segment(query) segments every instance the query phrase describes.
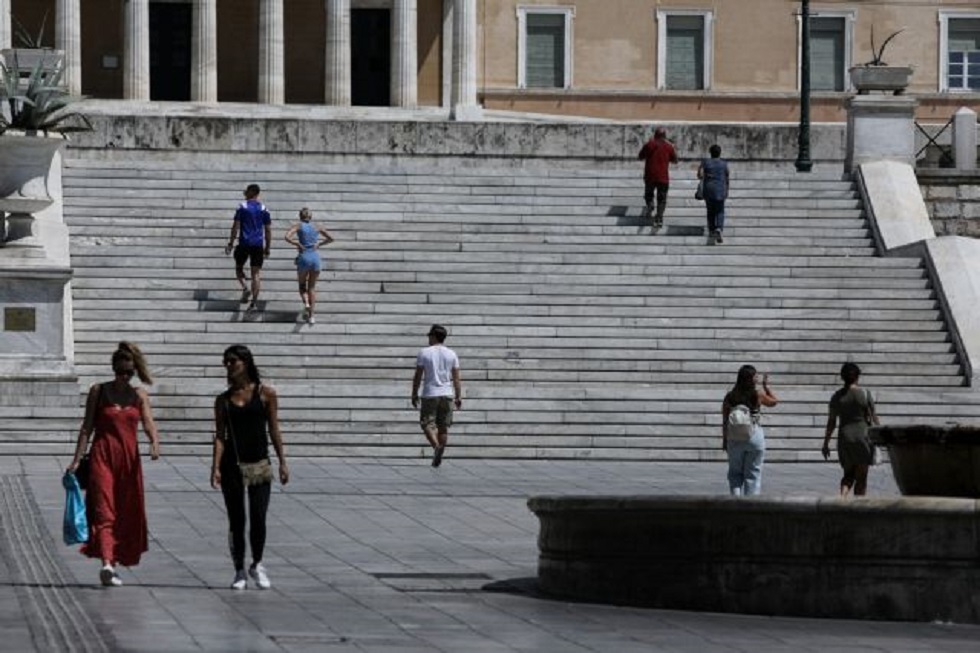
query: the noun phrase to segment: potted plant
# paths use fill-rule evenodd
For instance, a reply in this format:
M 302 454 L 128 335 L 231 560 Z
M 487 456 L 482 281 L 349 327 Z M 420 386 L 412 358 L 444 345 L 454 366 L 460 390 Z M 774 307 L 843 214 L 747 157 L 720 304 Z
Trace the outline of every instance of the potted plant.
M 872 90 L 877 91 L 891 92 L 896 95 L 902 94 L 907 87 L 913 71 L 911 67 L 905 66 L 890 66 L 883 59 L 884 51 L 889 42 L 904 30 L 895 31 L 884 40 L 880 47 L 876 48 L 873 25 L 871 31 L 871 40 L 872 60 L 861 65 L 852 67 L 849 71 L 852 84 L 859 94 L 866 94 Z
M 59 67 L 52 71 L 42 59 L 25 78 L 18 64 L 18 57 L 14 55 L 13 59 L 0 62 L 0 212 L 9 213 L 0 240 L 16 240 L 33 234 L 33 214 L 47 207 L 54 201 L 48 190 L 48 180 L 56 154 L 64 144 L 65 134 L 92 129 L 89 120 L 70 106 L 76 100 L 60 82 L 64 71 Z
M 16 59 L 22 71 L 31 71 L 41 63 L 50 70 L 54 70 L 61 66 L 64 56 L 63 51 L 43 46 L 43 37 L 49 13 L 46 11 L 36 32 L 28 29 L 14 16 L 12 35 L 16 45 L 12 48 L 0 50 L 0 54 L 6 62 Z

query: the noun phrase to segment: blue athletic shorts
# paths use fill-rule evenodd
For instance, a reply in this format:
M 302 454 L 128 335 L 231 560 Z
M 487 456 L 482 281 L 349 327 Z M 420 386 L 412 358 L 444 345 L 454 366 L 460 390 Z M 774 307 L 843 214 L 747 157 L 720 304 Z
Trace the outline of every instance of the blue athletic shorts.
M 297 272 L 321 272 L 321 258 L 319 253 L 314 250 L 310 250 L 300 253 L 296 258 Z

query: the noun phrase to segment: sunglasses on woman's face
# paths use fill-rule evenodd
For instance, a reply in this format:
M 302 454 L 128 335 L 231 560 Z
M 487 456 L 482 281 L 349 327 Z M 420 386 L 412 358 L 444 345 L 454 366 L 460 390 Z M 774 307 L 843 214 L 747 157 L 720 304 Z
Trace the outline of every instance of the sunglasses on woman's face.
M 115 370 L 115 376 L 124 376 L 128 378 L 132 378 L 136 371 L 132 368 L 123 368 Z
M 223 365 L 226 366 L 230 366 L 238 362 L 240 362 L 240 359 L 235 357 L 230 357 L 230 356 L 223 359 Z

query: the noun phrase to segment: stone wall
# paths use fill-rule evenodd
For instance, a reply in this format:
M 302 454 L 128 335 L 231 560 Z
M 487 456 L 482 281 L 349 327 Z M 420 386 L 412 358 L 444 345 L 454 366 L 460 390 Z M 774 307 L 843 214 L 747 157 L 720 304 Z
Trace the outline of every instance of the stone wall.
M 980 171 L 961 171 L 945 169 L 917 169 L 918 182 L 932 222 L 937 235 L 957 235 L 975 237 L 980 237 Z
M 503 164 L 507 159 L 602 160 L 634 161 L 641 146 L 652 134 L 653 123 L 575 123 L 411 121 L 263 117 L 132 115 L 89 112 L 95 131 L 73 135 L 70 148 L 165 150 L 175 152 L 214 151 L 299 153 L 350 156 L 426 156 L 452 159 L 462 157 L 499 158 Z M 707 155 L 710 144 L 719 143 L 726 159 L 739 162 L 790 163 L 796 158 L 798 125 L 783 123 L 657 123 L 665 126 L 682 159 L 697 160 Z M 819 165 L 837 165 L 844 159 L 844 124 L 813 124 L 811 136 L 811 158 Z

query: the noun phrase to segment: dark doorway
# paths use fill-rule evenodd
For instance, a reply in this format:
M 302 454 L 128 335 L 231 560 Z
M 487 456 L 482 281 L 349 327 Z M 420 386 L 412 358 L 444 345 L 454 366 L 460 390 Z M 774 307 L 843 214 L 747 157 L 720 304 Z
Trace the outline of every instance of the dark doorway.
M 191 53 L 192 5 L 188 3 L 150 2 L 150 96 L 152 100 L 190 101 Z
M 351 9 L 351 90 L 352 104 L 356 106 L 390 106 L 390 9 Z

